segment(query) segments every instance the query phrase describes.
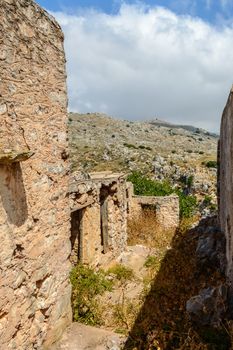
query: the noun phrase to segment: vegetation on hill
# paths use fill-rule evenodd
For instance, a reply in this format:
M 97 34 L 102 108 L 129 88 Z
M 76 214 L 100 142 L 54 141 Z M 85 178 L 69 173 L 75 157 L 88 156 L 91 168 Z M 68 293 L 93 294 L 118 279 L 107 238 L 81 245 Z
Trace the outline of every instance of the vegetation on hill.
M 170 190 L 168 184 L 173 188 L 178 187 L 182 190 L 178 194 L 181 199 L 181 212 L 183 213 L 187 193 L 183 196 L 183 189 L 192 187 L 191 195 L 195 195 L 200 203 L 207 195 L 212 198 L 211 205 L 217 205 L 216 189 L 217 161 L 217 137 L 199 129 L 168 124 L 164 126 L 159 122 L 154 123 L 148 122 L 131 122 L 112 118 L 106 115 L 98 113 L 82 114 L 70 113 L 69 120 L 70 156 L 73 170 L 80 170 L 86 172 L 107 171 L 131 173 L 137 171 L 163 184 L 163 186 L 157 185 L 156 192 L 165 191 L 164 195 L 168 194 Z M 210 209 L 203 204 L 199 211 L 205 216 L 210 213 Z M 148 195 L 155 186 L 150 183 L 147 187 Z M 184 212 L 184 216 L 192 215 Z M 193 201 L 188 198 L 189 203 Z
M 156 181 L 148 178 L 138 171 L 134 171 L 128 176 L 127 180 L 133 183 L 134 187 L 134 191 L 135 195 L 150 196 L 165 196 L 175 194 L 179 196 L 180 210 L 180 218 L 189 218 L 193 216 L 197 207 L 197 200 L 195 196 L 189 194 L 185 194 L 183 189 L 179 189 L 172 187 L 168 181 Z M 192 181 L 192 177 L 188 177 L 187 186 L 191 188 Z

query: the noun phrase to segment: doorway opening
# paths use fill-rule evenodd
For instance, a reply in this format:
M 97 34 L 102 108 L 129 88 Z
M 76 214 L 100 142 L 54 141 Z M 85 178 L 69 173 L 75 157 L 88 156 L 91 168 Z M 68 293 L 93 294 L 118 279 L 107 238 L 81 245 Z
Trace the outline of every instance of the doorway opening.
M 103 247 L 103 253 L 106 254 L 109 250 L 109 242 L 108 223 L 108 206 L 109 192 L 107 187 L 103 186 L 102 186 L 100 190 L 100 215 L 101 235 L 101 244 Z
M 83 263 L 83 218 L 85 209 L 79 209 L 81 210 L 76 210 L 71 213 L 71 238 L 70 236 L 71 244 L 71 251 L 70 260 L 73 265 L 75 265 L 79 262 Z

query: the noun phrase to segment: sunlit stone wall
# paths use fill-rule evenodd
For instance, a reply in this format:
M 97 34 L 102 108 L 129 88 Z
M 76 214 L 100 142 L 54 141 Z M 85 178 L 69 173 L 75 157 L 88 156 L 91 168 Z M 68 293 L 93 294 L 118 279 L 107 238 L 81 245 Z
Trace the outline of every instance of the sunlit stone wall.
M 69 260 L 70 250 L 70 216 L 67 192 L 68 188 L 69 165 L 66 159 L 67 149 L 67 105 L 65 60 L 63 46 L 63 35 L 59 26 L 49 15 L 31 0 L 0 0 L 0 163 L 0 244 L 0 350 L 12 350 L 49 349 L 51 345 L 61 334 L 64 329 L 71 321 L 69 273 L 70 267 Z

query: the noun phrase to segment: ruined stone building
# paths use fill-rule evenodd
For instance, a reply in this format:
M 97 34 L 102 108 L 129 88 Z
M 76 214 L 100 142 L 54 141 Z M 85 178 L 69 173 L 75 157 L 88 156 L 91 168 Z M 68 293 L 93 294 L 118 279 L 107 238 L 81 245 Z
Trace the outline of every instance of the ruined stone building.
M 179 225 L 180 220 L 179 205 L 179 197 L 176 195 L 164 196 L 140 196 L 134 195 L 134 191 L 132 183 L 127 183 L 127 187 L 128 215 L 129 219 L 133 219 L 141 216 L 145 209 L 153 209 L 158 225 L 164 230 L 175 230 Z
M 1 119 L 0 138 L 0 239 L 2 247 L 0 251 L 0 350 L 15 350 L 48 349 L 71 321 L 69 273 L 70 269 L 69 257 L 70 253 L 70 218 L 68 196 L 68 188 L 69 170 L 66 158 L 67 146 L 67 105 L 65 60 L 63 46 L 63 35 L 57 23 L 32 0 L 0 0 L 0 115 Z
M 71 241 L 72 249 L 71 260 L 73 264 L 79 261 L 95 266 L 107 264 L 125 250 L 127 243 L 127 212 L 126 189 L 126 180 L 124 174 L 116 174 L 109 172 L 102 172 L 100 173 L 93 173 L 80 178 L 80 174 L 74 174 L 71 178 L 70 186 L 71 210 Z
M 76 264 L 78 261 L 95 266 L 106 265 L 117 257 L 126 249 L 127 243 L 127 221 L 140 218 L 145 209 L 152 209 L 159 225 L 163 230 L 171 229 L 175 230 L 179 224 L 179 200 L 178 196 L 157 197 L 151 196 L 138 196 L 134 195 L 133 184 L 126 181 L 126 175 L 121 173 L 118 174 L 107 171 L 96 173 L 86 174 L 74 173 L 71 178 L 70 183 L 69 190 L 71 201 L 71 243 L 72 247 L 71 260 L 72 264 Z

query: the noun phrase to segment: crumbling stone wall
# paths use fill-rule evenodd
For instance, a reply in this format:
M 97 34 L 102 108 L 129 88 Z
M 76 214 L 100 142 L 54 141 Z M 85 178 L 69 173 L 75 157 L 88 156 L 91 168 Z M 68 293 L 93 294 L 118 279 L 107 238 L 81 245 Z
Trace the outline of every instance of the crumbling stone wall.
M 0 350 L 18 349 L 22 350 L 39 349 L 49 349 L 51 344 L 59 337 L 63 330 L 71 321 L 69 273 L 70 267 L 68 258 L 70 253 L 70 219 L 68 197 L 68 183 L 69 169 L 66 157 L 67 152 L 66 115 L 67 104 L 65 64 L 63 45 L 63 37 L 60 27 L 51 17 L 31 0 L 0 0 L 0 116 L 1 120 L 0 135 L 0 239 L 1 243 L 0 262 Z
M 159 197 L 151 196 L 138 196 L 134 195 L 133 185 L 131 183 L 127 183 L 128 191 L 128 205 L 129 219 L 132 219 L 140 217 L 145 209 L 153 209 L 155 212 L 155 216 L 159 226 L 163 229 L 168 230 L 175 230 L 179 225 L 180 220 L 179 217 L 179 200 L 178 196 L 174 195 L 167 196 L 163 197 L 157 196 Z
M 121 181 L 116 182 L 110 187 L 108 205 L 108 227 L 109 237 L 108 241 L 109 249 L 115 257 L 116 257 L 125 250 L 127 243 L 127 212 L 126 189 L 126 183 L 125 179 L 121 179 Z
M 229 96 L 227 103 L 223 112 L 221 124 L 220 138 L 219 147 L 219 157 L 220 161 L 219 176 L 218 184 L 219 190 L 219 217 L 221 229 L 225 235 L 226 239 L 226 254 L 227 266 L 226 273 L 232 283 L 233 281 L 233 89 L 232 89 Z
M 127 212 L 126 189 L 126 181 L 122 174 L 117 174 L 105 172 L 93 173 L 82 178 L 80 174 L 73 174 L 70 185 L 71 210 L 75 220 L 79 221 L 80 227 L 72 227 L 72 232 L 71 236 L 72 246 L 71 262 L 75 264 L 79 261 L 93 266 L 104 265 L 110 262 L 126 249 L 127 241 Z

